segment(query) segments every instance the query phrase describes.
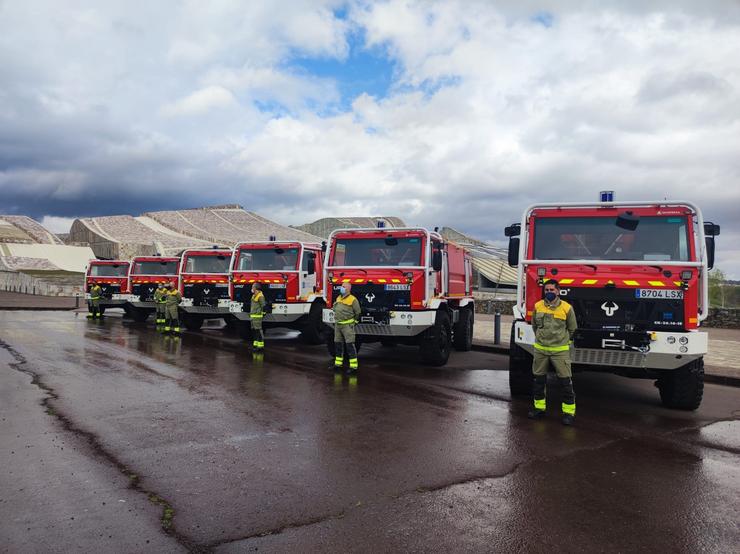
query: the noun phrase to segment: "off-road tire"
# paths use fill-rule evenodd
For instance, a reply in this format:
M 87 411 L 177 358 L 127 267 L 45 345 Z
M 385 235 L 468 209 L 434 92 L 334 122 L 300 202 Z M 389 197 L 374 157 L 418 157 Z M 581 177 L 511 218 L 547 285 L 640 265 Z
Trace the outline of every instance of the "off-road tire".
M 241 320 L 237 322 L 237 329 L 239 337 L 243 340 L 248 341 L 252 341 L 252 335 L 251 322 L 247 321 L 241 321 Z
M 225 325 L 223 329 L 224 333 L 232 334 L 237 331 L 238 324 L 238 320 L 234 317 L 230 315 L 224 316 Z
M 324 306 L 323 301 L 315 300 L 312 304 L 304 326 L 301 333 L 301 337 L 304 342 L 308 344 L 315 345 L 320 344 L 325 341 L 326 330 L 323 328 L 327 327 L 323 322 L 322 317 Z
M 530 396 L 532 393 L 533 382 L 532 365 L 533 360 L 532 355 L 522 348 L 517 345 L 515 341 L 515 332 L 516 322 L 514 322 L 511 329 L 509 355 L 509 378 L 510 394 L 513 396 Z
M 473 338 L 474 315 L 472 309 L 468 307 L 465 307 L 459 310 L 459 318 L 458 322 L 453 329 L 453 344 L 456 350 L 466 352 L 472 350 Z
M 196 314 L 186 314 L 181 314 L 182 322 L 185 328 L 191 331 L 196 331 L 200 330 L 203 324 L 204 318 Z
M 149 311 L 145 309 L 131 307 L 129 313 L 130 317 L 136 322 L 140 323 L 144 322 L 148 319 L 149 315 Z
M 699 358 L 675 370 L 664 372 L 657 382 L 662 404 L 668 408 L 686 410 L 696 410 L 700 405 L 702 400 L 704 387 L 704 358 Z
M 425 332 L 420 343 L 420 353 L 422 361 L 427 365 L 436 366 L 442 366 L 446 364 L 449 358 L 452 348 L 452 328 L 449 315 L 444 309 L 439 309 L 436 315 L 435 324 Z

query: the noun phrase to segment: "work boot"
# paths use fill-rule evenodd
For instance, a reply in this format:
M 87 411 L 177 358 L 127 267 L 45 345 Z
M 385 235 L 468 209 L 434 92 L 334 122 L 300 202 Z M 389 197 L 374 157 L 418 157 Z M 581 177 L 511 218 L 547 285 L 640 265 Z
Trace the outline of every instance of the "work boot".
M 355 357 L 349 359 L 349 366 L 346 372 L 347 375 L 352 375 L 357 373 L 358 367 L 358 359 Z
M 530 419 L 539 419 L 544 418 L 546 414 L 546 410 L 543 410 L 537 409 L 533 407 L 528 410 L 527 417 Z
M 567 426 L 571 426 L 574 424 L 575 418 L 573 415 L 569 414 L 565 413 L 567 414 L 562 414 L 561 421 L 563 425 Z

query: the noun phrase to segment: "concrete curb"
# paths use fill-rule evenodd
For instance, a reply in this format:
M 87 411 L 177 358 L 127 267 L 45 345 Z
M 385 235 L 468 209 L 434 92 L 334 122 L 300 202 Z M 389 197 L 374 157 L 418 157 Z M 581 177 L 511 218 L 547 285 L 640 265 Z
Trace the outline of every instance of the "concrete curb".
M 709 374 L 705 373 L 704 379 L 705 383 L 709 383 L 735 387 L 740 387 L 740 378 L 729 376 L 717 375 Z
M 476 351 L 507 355 L 508 357 L 509 351 L 509 347 L 502 345 L 491 345 L 477 344 L 473 343 L 472 350 Z
M 740 387 L 740 378 L 731 376 L 720 375 L 708 373 L 705 372 L 705 376 L 704 379 L 705 383 L 709 383 L 735 387 Z M 499 345 L 493 345 L 473 344 L 472 350 L 482 352 L 505 355 L 509 355 L 509 349 L 507 346 Z
M 12 307 L 0 306 L 0 311 L 73 311 L 79 309 L 73 306 L 71 307 Z

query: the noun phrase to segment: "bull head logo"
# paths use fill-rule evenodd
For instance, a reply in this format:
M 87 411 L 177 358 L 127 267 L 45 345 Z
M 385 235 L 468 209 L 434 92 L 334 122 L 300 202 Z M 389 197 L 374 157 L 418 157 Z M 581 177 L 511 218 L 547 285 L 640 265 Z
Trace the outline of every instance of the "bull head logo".
M 616 303 L 612 302 L 606 303 L 608 302 L 604 302 L 601 306 L 601 309 L 605 311 L 606 316 L 609 317 L 613 316 L 615 312 L 619 309 L 619 307 Z
M 369 304 L 373 302 L 375 297 L 374 293 L 367 293 L 365 296 L 365 297 Z
M 207 295 L 210 293 L 210 289 L 209 288 L 207 289 L 203 289 L 204 294 Z

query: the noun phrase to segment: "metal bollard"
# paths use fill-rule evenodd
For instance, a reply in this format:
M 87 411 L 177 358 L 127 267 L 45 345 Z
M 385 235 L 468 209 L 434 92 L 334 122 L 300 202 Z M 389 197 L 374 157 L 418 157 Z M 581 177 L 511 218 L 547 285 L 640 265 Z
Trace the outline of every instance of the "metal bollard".
M 80 296 L 81 295 L 77 294 L 75 296 L 75 308 L 79 308 L 79 304 Z
M 499 345 L 501 342 L 501 312 L 496 310 L 494 318 L 494 344 Z

